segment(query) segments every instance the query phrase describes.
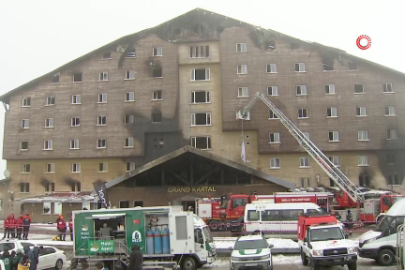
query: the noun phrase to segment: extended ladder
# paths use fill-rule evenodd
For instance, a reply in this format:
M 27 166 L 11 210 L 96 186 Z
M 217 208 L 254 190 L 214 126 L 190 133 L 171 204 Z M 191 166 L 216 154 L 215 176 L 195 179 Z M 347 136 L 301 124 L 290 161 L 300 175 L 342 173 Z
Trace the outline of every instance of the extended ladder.
M 355 202 L 364 202 L 364 197 L 359 189 L 351 182 L 349 178 L 342 173 L 329 159 L 329 158 L 324 155 L 322 151 L 317 148 L 315 144 L 306 137 L 273 103 L 261 92 L 257 92 L 254 96 L 244 108 L 238 115 L 238 119 L 246 119 L 247 114 L 254 105 L 259 98 L 264 102 L 267 106 L 280 120 L 283 125 L 287 128 L 290 133 L 308 153 L 321 167 L 325 172 L 337 185 L 340 188 L 347 193 L 350 198 Z

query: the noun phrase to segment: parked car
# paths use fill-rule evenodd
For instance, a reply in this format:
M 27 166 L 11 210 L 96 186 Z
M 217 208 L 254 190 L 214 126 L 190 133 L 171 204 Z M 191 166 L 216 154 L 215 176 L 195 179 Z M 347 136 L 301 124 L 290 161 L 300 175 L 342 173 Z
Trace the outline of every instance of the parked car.
M 237 270 L 240 268 L 254 268 L 259 267 L 265 270 L 272 270 L 273 268 L 271 249 L 275 245 L 268 244 L 267 240 L 261 235 L 247 235 L 245 236 L 240 236 L 235 242 L 233 250 L 231 254 L 230 265 L 231 270 Z
M 32 248 L 36 245 L 27 241 L 21 240 L 3 240 L 1 241 L 0 242 L 0 255 L 3 254 L 4 250 L 8 249 L 10 253 L 13 251 L 17 252 L 15 253 L 23 252 L 25 246 Z
M 39 254 L 39 262 L 37 268 L 38 270 L 45 269 L 54 268 L 58 270 L 62 269 L 63 266 L 66 262 L 66 255 L 64 251 L 60 250 L 57 248 L 49 246 L 44 246 L 43 249 L 40 249 Z

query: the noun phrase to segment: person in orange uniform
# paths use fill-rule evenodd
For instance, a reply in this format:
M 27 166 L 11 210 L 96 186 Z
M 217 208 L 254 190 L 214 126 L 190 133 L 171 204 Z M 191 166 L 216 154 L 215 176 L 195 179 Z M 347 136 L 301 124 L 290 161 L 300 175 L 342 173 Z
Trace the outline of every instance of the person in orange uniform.
M 60 241 L 65 241 L 66 233 L 66 222 L 63 217 L 64 216 L 60 215 L 57 222 L 57 228 L 59 232 L 59 237 Z

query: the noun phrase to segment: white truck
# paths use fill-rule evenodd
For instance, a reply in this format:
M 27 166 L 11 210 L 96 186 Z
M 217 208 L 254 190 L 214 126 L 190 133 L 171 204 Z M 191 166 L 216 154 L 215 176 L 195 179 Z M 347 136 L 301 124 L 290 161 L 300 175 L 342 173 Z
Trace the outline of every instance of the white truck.
M 309 214 L 300 216 L 298 227 L 298 241 L 301 251 L 301 257 L 303 265 L 307 265 L 310 264 L 312 270 L 317 270 L 320 266 L 347 265 L 350 270 L 357 270 L 357 247 L 355 242 L 347 239 L 348 238 L 344 234 L 342 227 L 338 222 L 334 216 L 327 214 Z

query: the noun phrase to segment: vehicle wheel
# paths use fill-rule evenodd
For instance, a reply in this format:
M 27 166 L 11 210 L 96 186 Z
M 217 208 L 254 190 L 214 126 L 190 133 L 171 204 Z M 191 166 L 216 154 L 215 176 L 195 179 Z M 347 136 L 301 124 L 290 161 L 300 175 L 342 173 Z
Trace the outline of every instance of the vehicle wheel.
M 311 270 L 318 270 L 319 269 L 319 265 L 317 265 L 315 264 L 313 259 L 311 257 Z
M 219 221 L 217 220 L 213 220 L 209 221 L 208 225 L 211 231 L 218 231 L 219 229 Z
M 60 259 L 59 258 L 56 262 L 55 267 L 55 269 L 59 270 L 62 269 L 63 265 L 63 261 Z
M 388 249 L 382 249 L 378 254 L 378 263 L 383 266 L 386 266 L 391 265 L 394 263 L 395 259 L 394 253 L 390 250 Z
M 356 270 L 357 268 L 357 263 L 351 263 L 353 264 L 348 264 L 348 269 L 351 270 Z
M 305 253 L 301 250 L 301 254 L 302 264 L 305 266 L 309 265 L 308 264 L 308 259 Z
M 191 257 L 185 257 L 182 261 L 182 270 L 195 270 L 197 269 L 195 260 Z

